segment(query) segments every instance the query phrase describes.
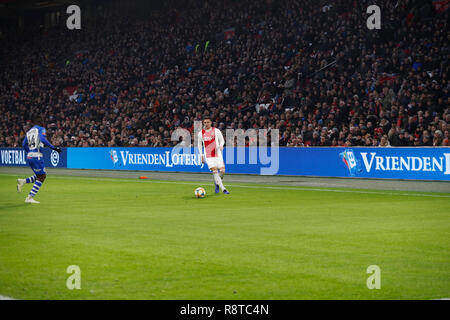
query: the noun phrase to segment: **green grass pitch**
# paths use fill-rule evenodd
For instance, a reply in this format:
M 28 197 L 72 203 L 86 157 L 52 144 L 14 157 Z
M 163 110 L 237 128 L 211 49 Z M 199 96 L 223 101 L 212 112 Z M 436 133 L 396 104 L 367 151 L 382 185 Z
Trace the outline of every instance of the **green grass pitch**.
M 450 296 L 450 194 L 422 194 L 410 192 L 348 190 L 229 184 L 230 195 L 214 194 L 212 183 L 155 181 L 149 180 L 49 176 L 36 198 L 42 204 L 32 205 L 22 203 L 31 185 L 26 185 L 21 195 L 15 191 L 15 176 L 2 174 L 0 178 L 0 295 L 23 299 L 436 299 Z M 81 290 L 68 290 L 66 285 L 68 265 L 78 265 L 81 270 Z M 381 289 L 368 290 L 366 269 L 371 265 L 378 265 L 381 270 Z M 194 188 L 204 186 L 208 195 L 203 199 L 194 198 Z

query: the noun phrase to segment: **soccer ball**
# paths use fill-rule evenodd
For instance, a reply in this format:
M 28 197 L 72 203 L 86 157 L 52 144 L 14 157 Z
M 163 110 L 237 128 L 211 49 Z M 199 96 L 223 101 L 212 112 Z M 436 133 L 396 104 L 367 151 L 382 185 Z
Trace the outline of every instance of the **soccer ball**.
M 201 198 L 205 197 L 206 193 L 205 189 L 201 187 L 199 187 L 195 189 L 195 195 L 197 198 Z

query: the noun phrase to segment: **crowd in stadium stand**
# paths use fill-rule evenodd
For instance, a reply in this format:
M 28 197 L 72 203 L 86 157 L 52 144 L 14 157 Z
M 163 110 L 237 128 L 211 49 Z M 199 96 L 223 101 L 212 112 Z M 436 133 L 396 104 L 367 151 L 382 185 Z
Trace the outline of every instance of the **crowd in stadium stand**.
M 84 22 L 81 30 L 68 31 L 63 25 L 48 30 L 38 29 L 7 36 L 0 46 L 0 146 L 18 147 L 36 114 L 44 115 L 48 136 L 53 144 L 64 147 L 111 146 L 174 146 L 178 141 L 171 141 L 171 133 L 179 127 L 192 131 L 194 122 L 208 115 L 218 129 L 280 129 L 279 145 L 295 147 L 314 146 L 449 146 L 450 115 L 449 72 L 450 41 L 447 11 L 439 14 L 430 3 L 417 5 L 417 1 L 378 0 L 382 15 L 381 30 L 369 30 L 366 25 L 368 1 L 346 0 L 329 1 L 307 0 L 263 1 L 244 0 L 228 1 L 172 0 L 166 2 L 166 9 L 143 18 L 115 17 L 108 19 Z

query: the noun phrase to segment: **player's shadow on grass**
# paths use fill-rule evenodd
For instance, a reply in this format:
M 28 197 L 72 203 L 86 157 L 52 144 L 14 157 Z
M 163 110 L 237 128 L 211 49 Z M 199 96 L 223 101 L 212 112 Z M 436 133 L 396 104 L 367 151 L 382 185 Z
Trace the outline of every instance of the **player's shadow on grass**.
M 207 197 L 211 197 L 215 195 L 216 194 L 208 196 L 207 196 L 203 198 L 199 198 L 201 199 L 194 197 L 196 196 L 183 196 L 182 199 L 185 200 L 192 200 L 201 201 L 205 201 L 209 198 Z
M 24 207 L 28 205 L 24 203 L 20 203 L 22 204 L 18 204 L 4 205 L 0 205 L 0 211 L 3 210 L 19 207 Z

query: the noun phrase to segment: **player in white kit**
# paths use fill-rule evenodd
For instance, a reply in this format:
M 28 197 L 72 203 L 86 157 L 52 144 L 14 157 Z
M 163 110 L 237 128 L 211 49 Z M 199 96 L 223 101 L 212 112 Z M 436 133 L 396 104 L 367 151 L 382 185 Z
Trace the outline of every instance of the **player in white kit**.
M 220 130 L 211 126 L 213 122 L 208 118 L 204 118 L 203 123 L 204 128 L 198 135 L 198 144 L 197 146 L 202 159 L 202 163 L 206 162 L 206 163 L 213 174 L 215 185 L 215 192 L 219 194 L 219 187 L 225 195 L 229 193 L 224 186 L 222 180 L 225 173 L 225 166 L 222 153 L 225 142 L 222 134 Z

